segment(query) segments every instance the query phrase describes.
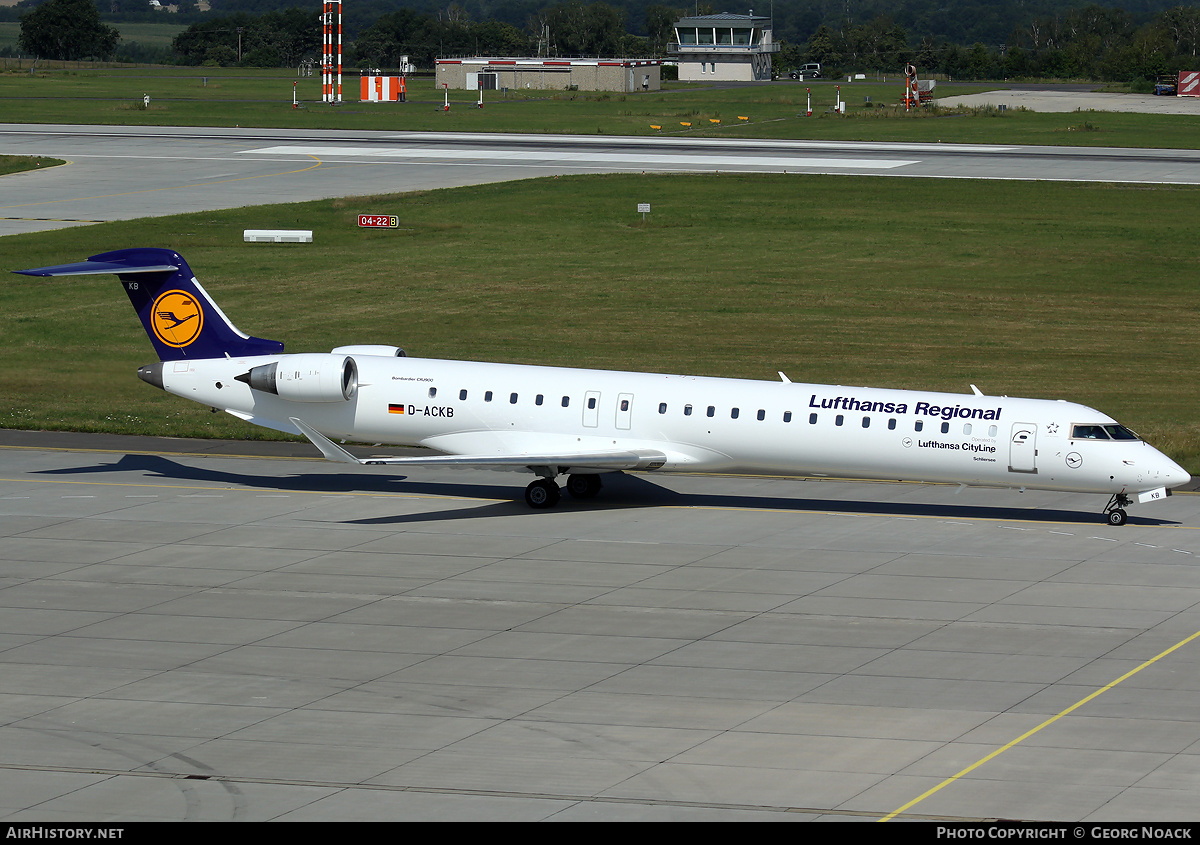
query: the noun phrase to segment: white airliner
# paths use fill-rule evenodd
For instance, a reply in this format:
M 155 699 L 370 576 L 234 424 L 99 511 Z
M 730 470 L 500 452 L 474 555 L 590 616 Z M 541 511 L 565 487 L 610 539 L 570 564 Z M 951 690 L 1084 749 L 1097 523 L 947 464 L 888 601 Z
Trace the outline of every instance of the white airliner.
M 558 476 L 567 475 L 566 489 L 578 499 L 596 495 L 602 473 L 625 470 L 776 474 L 945 482 L 967 485 L 1109 494 L 1104 513 L 1110 525 L 1125 524 L 1129 503 L 1160 500 L 1191 479 L 1185 470 L 1107 415 L 1071 402 L 989 396 L 981 393 L 957 394 L 791 383 L 781 372 L 777 382 L 412 358 L 393 346 L 344 346 L 325 353 L 284 354 L 282 343 L 248 336 L 234 327 L 174 250 L 144 248 L 102 253 L 79 263 L 19 271 L 34 276 L 116 274 L 123 284 L 161 360 L 137 371 L 145 382 L 255 424 L 307 437 L 329 459 L 353 464 L 442 465 L 517 470 L 540 476 L 526 487 L 526 503 L 535 508 L 553 507 L 559 500 Z M 442 453 L 425 457 L 358 458 L 329 438 L 422 447 Z

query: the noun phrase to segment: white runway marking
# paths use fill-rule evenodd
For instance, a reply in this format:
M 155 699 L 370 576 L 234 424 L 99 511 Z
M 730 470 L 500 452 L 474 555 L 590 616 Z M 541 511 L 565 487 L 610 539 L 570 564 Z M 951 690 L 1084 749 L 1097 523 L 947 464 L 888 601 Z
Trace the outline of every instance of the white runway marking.
M 681 167 L 768 167 L 782 169 L 812 168 L 889 169 L 920 163 L 916 160 L 899 159 L 837 158 L 802 156 L 696 155 L 690 154 L 671 155 L 636 153 L 573 152 L 554 150 L 476 150 L 397 147 L 393 148 L 332 145 L 280 145 L 242 151 L 243 154 L 287 156 L 311 156 L 326 160 L 341 157 L 434 160 L 468 160 L 496 164 L 533 164 L 562 163 L 578 165 L 624 165 L 640 167 L 659 165 Z

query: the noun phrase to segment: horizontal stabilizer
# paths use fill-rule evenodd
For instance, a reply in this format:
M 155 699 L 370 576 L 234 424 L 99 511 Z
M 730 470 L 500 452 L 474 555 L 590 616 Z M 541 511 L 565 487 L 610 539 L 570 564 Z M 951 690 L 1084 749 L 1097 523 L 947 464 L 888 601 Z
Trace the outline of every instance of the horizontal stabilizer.
M 177 252 L 162 248 L 130 248 L 98 254 L 79 262 L 15 271 L 20 274 L 39 277 L 113 275 L 119 279 L 161 361 L 175 361 L 184 359 L 229 358 L 279 354 L 284 350 L 281 342 L 252 337 L 237 329 L 202 287 L 182 257 Z
M 290 421 L 321 451 L 325 458 L 333 461 L 366 465 L 418 465 L 493 468 L 524 468 L 541 467 L 582 468 L 611 471 L 641 469 L 650 470 L 660 468 L 667 458 L 663 453 L 652 450 L 566 453 L 549 455 L 522 454 L 502 455 L 438 455 L 409 457 L 358 458 L 298 418 L 291 417 Z
M 122 275 L 129 274 L 175 272 L 180 267 L 169 264 L 141 264 L 125 261 L 87 261 L 16 271 L 16 273 L 32 276 L 60 276 L 114 274 Z

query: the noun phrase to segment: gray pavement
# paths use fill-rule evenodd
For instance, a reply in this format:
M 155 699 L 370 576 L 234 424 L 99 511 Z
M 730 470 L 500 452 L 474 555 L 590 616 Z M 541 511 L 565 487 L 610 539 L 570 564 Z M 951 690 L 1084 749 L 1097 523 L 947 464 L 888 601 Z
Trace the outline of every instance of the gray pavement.
M 999 89 L 994 91 L 977 94 L 944 96 L 938 99 L 938 104 L 947 107 L 1004 106 L 1011 109 L 1021 108 L 1036 112 L 1053 113 L 1066 113 L 1079 111 L 1124 112 L 1156 114 L 1200 115 L 1200 97 L 1186 97 L 1103 93 L 1087 91 L 1028 89 Z
M 1200 184 L 1200 151 L 988 145 L 698 139 L 674 137 L 558 136 L 504 134 L 304 131 L 151 127 L 0 125 L 0 153 L 56 157 L 70 162 L 66 166 L 5 176 L 0 182 L 0 235 L 180 213 L 347 196 L 363 196 L 565 174 L 632 172 L 830 174 L 906 177 L 1126 182 L 1157 184 Z
M 1135 509 L 1124 529 L 1100 522 L 1101 497 L 899 484 L 732 477 L 613 476 L 599 500 L 535 513 L 519 502 L 524 476 L 472 471 L 360 471 L 298 456 L 291 445 L 215 444 L 4 432 L 0 456 L 0 817 L 7 821 L 276 820 L 873 820 L 942 787 L 904 812 L 904 818 L 1192 821 L 1200 771 L 1200 713 L 1195 709 L 1200 640 L 1186 643 L 966 774 L 956 775 L 1200 630 L 1200 497 L 1190 493 Z

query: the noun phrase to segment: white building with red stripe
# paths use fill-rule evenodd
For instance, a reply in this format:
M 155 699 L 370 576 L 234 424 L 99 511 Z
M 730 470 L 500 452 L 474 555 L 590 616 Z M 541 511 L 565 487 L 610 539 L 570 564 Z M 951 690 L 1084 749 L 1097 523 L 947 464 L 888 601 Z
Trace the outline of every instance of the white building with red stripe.
M 436 86 L 462 90 L 575 90 L 604 91 L 630 93 L 640 91 L 661 89 L 661 61 L 653 59 L 550 59 L 474 57 L 436 60 Z

